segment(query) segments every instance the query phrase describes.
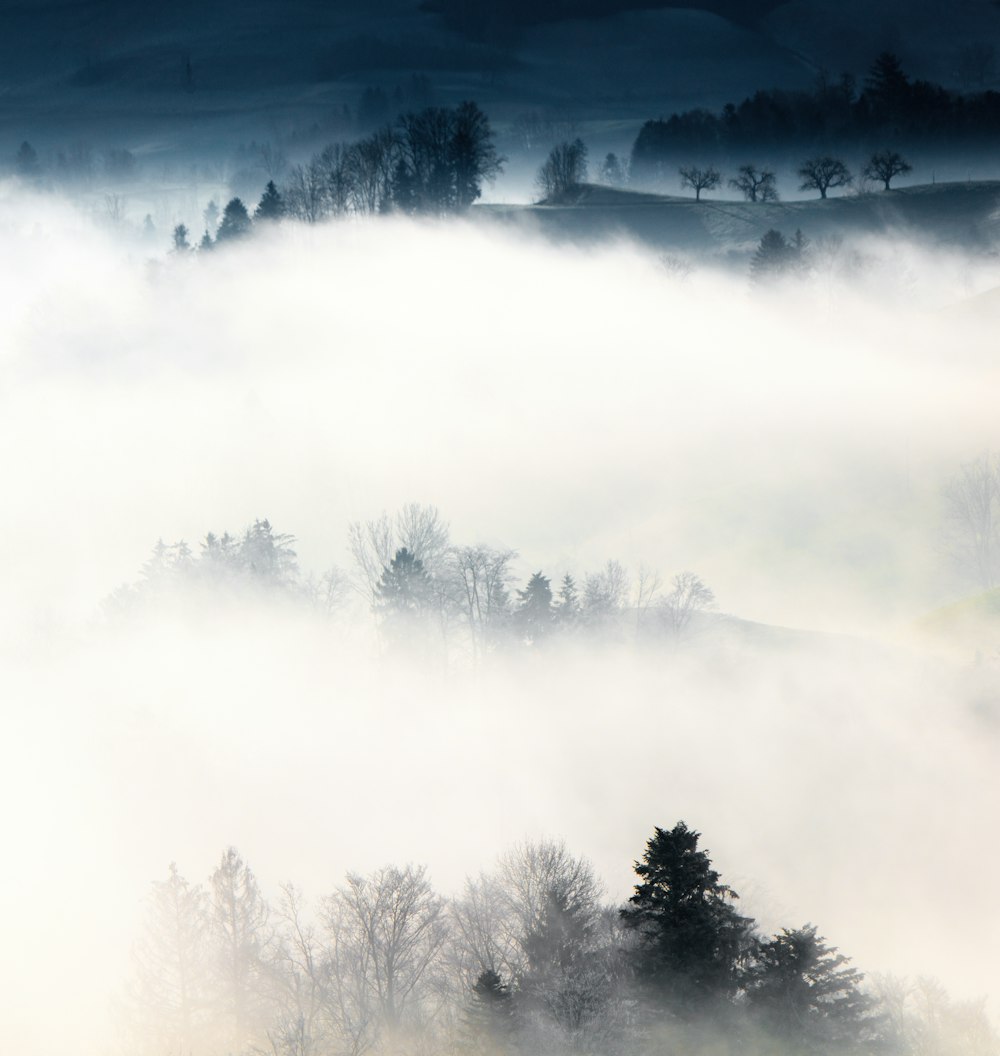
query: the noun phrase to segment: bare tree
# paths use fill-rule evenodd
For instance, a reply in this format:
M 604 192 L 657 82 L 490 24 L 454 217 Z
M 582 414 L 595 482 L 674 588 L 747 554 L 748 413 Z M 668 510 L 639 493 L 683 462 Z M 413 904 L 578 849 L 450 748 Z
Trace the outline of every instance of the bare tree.
M 539 170 L 536 177 L 536 184 L 545 199 L 557 198 L 562 194 L 584 182 L 587 176 L 587 149 L 580 137 L 570 142 L 563 142 L 553 147 L 548 157 Z
M 584 581 L 583 604 L 584 619 L 591 623 L 603 623 L 621 611 L 629 592 L 629 580 L 627 572 L 617 560 L 609 560 L 600 572 L 588 574 Z
M 802 179 L 799 190 L 818 190 L 822 199 L 826 199 L 828 190 L 848 185 L 853 181 L 853 177 L 845 164 L 840 160 L 828 155 L 824 155 L 805 160 L 797 172 Z
M 309 1056 L 329 1050 L 332 1032 L 329 1012 L 331 968 L 329 954 L 317 934 L 315 927 L 306 917 L 301 891 L 289 884 L 282 887 L 282 897 L 275 915 L 278 923 L 275 947 L 271 965 L 277 996 L 278 1011 L 268 1031 L 268 1037 L 274 1056 Z
M 352 209 L 359 214 L 370 215 L 386 209 L 391 201 L 393 169 L 399 157 L 399 139 L 394 129 L 387 127 L 373 133 L 352 146 L 345 160 L 345 166 L 350 190 L 349 195 Z
M 365 877 L 351 872 L 345 884 L 327 900 L 326 917 L 337 947 L 337 970 L 348 974 L 344 981 L 351 993 L 354 1007 L 374 1013 L 365 1032 L 369 1040 L 383 1034 L 394 1036 L 404 1025 L 414 1029 L 435 1013 L 434 977 L 441 961 L 447 933 L 443 902 L 433 891 L 423 866 L 386 866 Z
M 774 172 L 769 170 L 759 170 L 752 164 L 740 166 L 737 176 L 728 181 L 732 188 L 741 192 L 747 201 L 756 202 L 773 202 L 779 199 L 776 184 L 776 178 Z
M 715 605 L 715 595 L 695 573 L 686 571 L 674 576 L 671 593 L 663 599 L 662 609 L 667 626 L 675 636 L 679 637 L 687 630 L 696 614 L 711 610 Z
M 873 154 L 865 166 L 862 174 L 866 179 L 883 181 L 885 191 L 890 189 L 890 183 L 895 176 L 907 174 L 912 171 L 912 167 L 903 156 L 894 151 L 884 150 Z
M 641 563 L 639 567 L 635 598 L 636 620 L 636 629 L 638 633 L 650 607 L 662 586 L 662 579 L 658 571 Z
M 703 190 L 715 190 L 721 185 L 721 174 L 713 167 L 703 168 L 692 166 L 680 167 L 681 186 L 693 189 L 696 195 L 696 201 L 700 200 L 700 195 Z
M 272 933 L 269 922 L 269 910 L 252 871 L 235 849 L 231 846 L 223 853 L 220 863 L 211 876 L 212 930 L 216 959 L 216 990 L 219 1009 L 228 1020 L 232 1051 L 242 1051 L 246 1045 L 259 1036 L 264 1022 L 267 999 L 267 962 L 271 953 Z
M 958 564 L 971 574 L 982 590 L 989 590 L 997 585 L 1000 568 L 1000 458 L 985 452 L 971 461 L 962 465 L 959 471 L 946 485 L 944 491 L 947 526 L 947 541 L 952 555 Z
M 458 602 L 469 626 L 474 661 L 486 653 L 510 614 L 509 586 L 514 581 L 510 565 L 517 555 L 516 551 L 495 549 L 481 544 L 474 546 L 454 547 L 451 551 L 452 567 L 458 590 Z
M 321 163 L 315 158 L 305 165 L 296 165 L 291 169 L 288 182 L 284 189 L 285 210 L 290 217 L 310 223 L 316 223 L 328 216 L 328 187 L 326 174 Z
M 134 980 L 130 989 L 130 1001 L 136 1032 L 135 1046 L 140 1051 L 161 1054 L 200 1052 L 210 1004 L 210 967 L 208 901 L 202 887 L 187 883 L 172 862 L 166 881 L 154 882 L 142 936 L 133 948 Z

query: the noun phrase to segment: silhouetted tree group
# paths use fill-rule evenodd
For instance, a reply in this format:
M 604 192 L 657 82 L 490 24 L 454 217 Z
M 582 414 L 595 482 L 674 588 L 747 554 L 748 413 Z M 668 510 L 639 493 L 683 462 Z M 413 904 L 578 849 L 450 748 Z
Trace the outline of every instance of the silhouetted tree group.
M 515 1056 L 609 1052 L 635 1056 L 653 1051 L 759 1056 L 781 1051 L 830 1056 L 924 1053 L 915 1040 L 954 1007 L 941 994 L 927 1014 L 865 988 L 863 975 L 809 924 L 764 935 L 751 917 L 737 911 L 738 896 L 715 869 L 698 832 L 681 821 L 670 828 L 655 828 L 635 866 L 636 884 L 624 906 L 608 902 L 589 862 L 552 840 L 519 843 L 499 857 L 494 868 L 467 879 L 460 893 L 449 899 L 435 892 L 425 866 L 385 866 L 364 875 L 353 872 L 311 906 L 295 886 L 286 884 L 272 902 L 237 849 L 227 848 L 205 886 L 187 881 L 174 864 L 150 892 L 144 929 L 135 944 L 132 976 L 124 1006 L 129 1050 L 141 1056 L 248 1054 L 267 1051 L 276 1056 L 330 1056 L 407 1051 Z M 966 1011 L 968 1030 L 947 1049 L 962 1056 L 987 1056 L 997 1039 L 980 1009 Z

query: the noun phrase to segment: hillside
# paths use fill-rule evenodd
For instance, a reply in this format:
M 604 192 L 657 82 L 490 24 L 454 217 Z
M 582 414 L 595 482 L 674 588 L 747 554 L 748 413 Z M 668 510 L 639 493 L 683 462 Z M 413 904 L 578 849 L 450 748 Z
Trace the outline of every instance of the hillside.
M 944 245 L 952 244 L 985 250 L 1000 241 L 1000 180 L 926 185 L 835 198 L 768 203 L 684 198 L 585 185 L 568 200 L 525 206 L 483 206 L 479 213 L 496 220 L 532 226 L 559 240 L 580 241 L 626 236 L 659 249 L 671 249 L 702 257 L 749 256 L 765 232 L 773 227 L 788 234 L 800 229 L 810 240 L 891 232 Z

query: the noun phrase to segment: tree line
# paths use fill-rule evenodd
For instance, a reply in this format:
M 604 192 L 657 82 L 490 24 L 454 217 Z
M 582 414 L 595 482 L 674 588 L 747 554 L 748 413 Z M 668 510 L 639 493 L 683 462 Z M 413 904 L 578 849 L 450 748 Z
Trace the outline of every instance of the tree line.
M 712 161 L 766 149 L 782 152 L 819 148 L 819 154 L 860 144 L 896 143 L 908 148 L 924 145 L 954 146 L 965 143 L 976 146 L 994 140 L 1000 132 L 1000 93 L 989 91 L 962 94 L 907 76 L 898 57 L 885 51 L 873 62 L 860 92 L 853 78 L 846 74 L 834 83 L 822 76 L 812 91 L 761 90 L 738 104 L 728 104 L 718 113 L 699 108 L 646 122 L 638 134 L 631 151 L 631 171 L 635 180 L 657 180 L 693 155 Z
M 656 827 L 635 864 L 636 883 L 626 903 L 609 903 L 590 863 L 555 840 L 523 842 L 500 856 L 494 868 L 468 878 L 459 894 L 449 899 L 436 892 L 424 865 L 385 866 L 365 875 L 353 872 L 311 906 L 297 887 L 286 883 L 273 903 L 238 850 L 226 849 L 205 885 L 188 882 L 174 864 L 151 888 L 123 1007 L 128 1051 L 143 1056 L 243 1056 L 362 1056 L 393 1052 L 535 1056 L 576 1053 L 640 1055 L 656 1051 L 764 1056 L 778 1050 L 830 1056 L 888 1053 L 911 1056 L 995 1054 L 997 1039 L 979 1003 L 953 1003 L 933 982 L 885 980 L 874 986 L 809 923 L 767 934 L 737 908 L 738 896 L 714 868 L 699 833 L 680 820 L 671 829 Z
M 682 571 L 667 582 L 658 572 L 642 564 L 633 578 L 617 559 L 578 579 L 568 571 L 557 584 L 540 569 L 519 586 L 514 566 L 519 556 L 517 550 L 485 544 L 455 544 L 448 525 L 434 506 L 410 503 L 391 515 L 351 523 L 348 528 L 349 569 L 332 568 L 317 576 L 300 570 L 293 535 L 276 531 L 267 519 L 256 521 L 239 534 L 209 532 L 195 550 L 183 540 L 168 544 L 159 539 L 135 582 L 119 587 L 105 603 L 110 614 L 134 614 L 192 593 L 200 599 L 238 600 L 250 592 L 270 601 L 310 605 L 329 615 L 347 610 L 351 597 L 371 614 L 385 649 L 431 655 L 468 654 L 474 661 L 498 650 L 544 647 L 548 643 L 590 635 L 618 640 L 627 635 L 683 638 L 716 603 L 713 591 L 694 572 Z

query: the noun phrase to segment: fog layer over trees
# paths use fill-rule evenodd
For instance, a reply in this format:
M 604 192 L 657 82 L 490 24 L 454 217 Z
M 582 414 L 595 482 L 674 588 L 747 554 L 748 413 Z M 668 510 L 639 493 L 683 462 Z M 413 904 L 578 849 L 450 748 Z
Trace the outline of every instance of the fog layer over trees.
M 264 1042 L 247 992 L 274 992 L 260 965 L 285 964 L 282 1000 L 312 1009 L 303 952 L 313 940 L 356 962 L 355 934 L 374 886 L 417 889 L 423 918 L 434 923 L 506 846 L 560 835 L 591 858 L 601 906 L 626 902 L 651 828 L 684 818 L 706 833 L 715 869 L 743 898 L 719 903 L 759 926 L 758 975 L 719 964 L 710 985 L 768 1008 L 775 976 L 806 947 L 829 968 L 821 937 L 864 973 L 942 979 L 945 999 L 927 982 L 891 1007 L 914 1037 L 913 1000 L 940 1009 L 997 993 L 994 897 L 995 639 L 942 644 L 922 622 L 993 587 L 996 555 L 976 545 L 978 483 L 995 513 L 994 262 L 905 242 L 812 246 L 814 280 L 789 291 L 702 269 L 686 275 L 632 245 L 564 249 L 462 221 L 267 225 L 218 252 L 145 258 L 59 200 L 5 188 L 0 197 L 7 338 L 0 347 L 4 581 L 0 614 L 6 727 L 0 780 L 9 864 L 1 879 L 11 952 L 0 968 L 12 1044 L 22 1052 L 108 1051 L 132 969 L 155 991 L 156 950 L 135 966 L 151 891 L 206 912 L 213 934 L 213 1002 L 225 1011 L 223 1052 Z M 468 986 L 453 1003 L 431 960 L 410 992 L 460 1018 L 475 992 L 570 1019 L 576 994 L 550 1001 L 560 959 L 498 943 L 494 979 L 448 965 Z M 413 608 L 439 606 L 433 590 L 444 581 L 468 652 L 429 664 L 407 653 Z M 682 597 L 698 592 L 688 570 L 718 599 L 706 632 L 636 646 L 635 621 L 643 612 L 684 630 Z M 575 580 L 579 612 L 619 614 L 587 641 L 546 638 L 544 612 L 568 603 L 567 574 Z M 336 1036 L 363 1038 L 376 965 L 366 962 L 365 991 L 343 990 Z M 189 564 L 204 579 L 173 594 L 142 586 Z M 509 648 L 495 648 L 490 613 L 519 614 Z M 942 864 L 963 863 L 961 899 L 943 895 Z M 606 915 L 584 927 L 585 946 L 611 948 Z M 415 1008 L 403 987 L 385 1013 L 390 1024 Z M 271 941 L 290 934 L 302 906 L 299 952 Z M 613 969 L 600 962 L 601 994 L 613 993 Z M 750 934 L 724 913 L 734 947 Z M 221 950 L 256 950 L 250 966 Z M 438 957 L 436 922 L 422 934 Z M 678 986 L 671 1008 L 695 999 Z M 439 523 L 406 512 L 436 509 Z

